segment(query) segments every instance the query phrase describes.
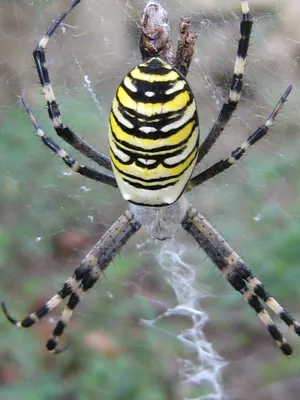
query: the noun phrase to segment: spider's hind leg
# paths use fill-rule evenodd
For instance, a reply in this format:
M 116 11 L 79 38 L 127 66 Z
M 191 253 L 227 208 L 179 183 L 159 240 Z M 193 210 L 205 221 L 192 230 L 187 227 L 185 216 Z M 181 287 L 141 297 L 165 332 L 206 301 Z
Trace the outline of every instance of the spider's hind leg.
M 58 340 L 63 333 L 70 319 L 75 308 L 79 303 L 83 295 L 95 284 L 99 277 L 108 266 L 112 260 L 133 234 L 140 229 L 141 224 L 130 211 L 125 211 L 108 230 L 96 244 L 76 269 L 72 277 L 67 280 L 60 291 L 54 296 L 41 308 L 20 321 L 14 319 L 9 313 L 4 303 L 2 303 L 2 309 L 8 320 L 15 325 L 19 327 L 30 327 L 55 308 L 65 299 L 69 296 L 69 300 L 62 313 L 60 318 L 53 331 L 52 336 L 48 341 L 46 346 L 49 351 L 55 354 L 60 353 L 66 348 L 57 348 Z
M 248 286 L 258 297 L 262 299 L 269 308 L 290 328 L 294 330 L 294 332 L 300 337 L 300 323 L 282 306 L 277 302 L 275 298 L 270 295 L 266 290 L 261 282 L 253 275 L 249 269 L 245 271 L 241 271 L 238 273 L 246 272 L 245 280 L 247 281 Z
M 275 299 L 268 294 L 259 280 L 254 277 L 250 269 L 206 219 L 190 205 L 182 222 L 183 227 L 199 244 L 211 260 L 234 289 L 241 293 L 246 302 L 253 308 L 257 315 L 266 327 L 269 333 L 278 346 L 285 355 L 291 356 L 293 351 L 291 347 L 275 324 L 266 310 L 261 300 L 290 327 L 292 327 L 299 336 L 300 330 L 300 324 L 284 310 Z
M 46 303 L 40 308 L 36 311 L 26 317 L 22 320 L 18 320 L 14 319 L 8 311 L 5 303 L 3 302 L 1 303 L 2 309 L 5 315 L 10 322 L 20 328 L 22 327 L 26 328 L 30 327 L 53 310 L 67 297 L 73 292 L 76 284 L 76 275 L 72 276 L 65 283 L 62 289 L 56 294 Z
M 59 353 L 63 350 L 57 347 L 58 342 L 72 316 L 74 309 L 76 308 L 84 294 L 91 288 L 92 288 L 104 271 L 109 265 L 112 260 L 133 234 L 139 230 L 141 225 L 131 212 L 126 211 L 109 229 L 80 264 L 83 268 L 88 265 L 84 273 L 81 277 L 81 281 L 79 285 L 72 293 L 66 306 L 65 307 L 57 324 L 53 331 L 52 336 L 48 341 L 46 346 L 49 351 L 55 354 Z

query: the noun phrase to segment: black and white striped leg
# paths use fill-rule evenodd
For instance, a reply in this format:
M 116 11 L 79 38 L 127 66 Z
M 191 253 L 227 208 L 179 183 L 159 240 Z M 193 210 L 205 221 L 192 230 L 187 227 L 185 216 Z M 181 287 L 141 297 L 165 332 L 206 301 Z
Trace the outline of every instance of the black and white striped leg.
M 81 153 L 100 165 L 110 170 L 112 170 L 111 162 L 109 157 L 99 152 L 78 136 L 68 127 L 62 123 L 61 115 L 50 81 L 48 70 L 45 64 L 46 62 L 45 49 L 51 37 L 58 27 L 75 6 L 79 4 L 81 0 L 74 0 L 71 4 L 53 23 L 48 29 L 46 33 L 39 42 L 33 53 L 35 63 L 44 95 L 47 102 L 48 114 L 57 133 L 60 137 Z
M 189 182 L 185 190 L 188 191 L 221 173 L 230 167 L 244 155 L 246 151 L 258 141 L 266 135 L 269 129 L 273 124 L 277 116 L 287 99 L 292 89 L 292 86 L 289 86 L 284 93 L 280 99 L 276 106 L 271 113 L 265 124 L 256 129 L 242 144 L 231 153 L 231 156 L 224 160 L 221 160 L 210 167 L 204 171 L 193 177 Z
M 291 356 L 293 351 L 291 347 L 272 320 L 259 298 L 263 300 L 268 307 L 300 336 L 300 325 L 276 300 L 267 293 L 259 280 L 254 276 L 249 268 L 205 218 L 190 205 L 182 222 L 183 228 L 198 242 L 200 246 L 221 272 L 234 289 L 240 292 L 243 296 L 245 300 L 254 310 L 267 329 L 269 333 L 283 353 L 288 356 Z
M 237 57 L 235 62 L 234 71 L 228 101 L 224 103 L 212 128 L 207 136 L 200 146 L 197 160 L 197 164 L 202 160 L 212 147 L 226 126 L 236 108 L 241 95 L 246 58 L 248 50 L 252 26 L 253 22 L 250 15 L 249 6 L 247 0 L 241 0 L 241 4 L 242 18 L 240 26 L 240 38 L 238 44 Z
M 299 322 L 286 311 L 266 290 L 261 282 L 253 275 L 251 270 L 247 266 L 234 252 L 232 255 L 232 263 L 235 269 L 234 273 L 239 275 L 243 279 L 247 282 L 247 285 L 252 292 L 265 302 L 265 303 L 275 314 L 279 316 L 282 321 L 290 328 L 294 330 L 296 334 L 300 336 L 300 326 Z
M 94 285 L 100 276 L 120 250 L 134 233 L 140 229 L 140 223 L 136 221 L 133 215 L 130 211 L 126 211 L 108 230 L 84 259 L 75 271 L 72 277 L 67 280 L 60 291 L 54 296 L 41 308 L 20 321 L 13 318 L 9 313 L 4 303 L 2 303 L 2 309 L 8 320 L 15 325 L 19 327 L 30 327 L 55 308 L 65 299 L 69 297 L 69 301 L 64 309 L 51 337 L 46 346 L 49 351 L 53 353 L 59 353 L 63 350 L 57 348 L 57 343 L 72 315 L 73 311 L 78 304 L 84 293 Z
M 39 125 L 30 108 L 25 98 L 21 96 L 21 100 L 32 123 L 38 135 L 46 146 L 55 153 L 63 160 L 66 165 L 74 171 L 84 176 L 93 180 L 101 182 L 109 185 L 113 187 L 117 187 L 117 183 L 114 176 L 105 172 L 101 172 L 89 167 L 80 164 L 74 159 L 68 155 L 66 151 L 61 148 L 53 139 L 46 135 Z

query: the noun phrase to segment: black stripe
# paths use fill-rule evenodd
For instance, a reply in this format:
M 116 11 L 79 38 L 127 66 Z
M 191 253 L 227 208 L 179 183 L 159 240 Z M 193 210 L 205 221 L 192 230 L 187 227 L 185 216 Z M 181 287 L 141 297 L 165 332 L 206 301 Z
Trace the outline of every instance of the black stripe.
M 67 304 L 67 305 L 72 311 L 75 308 L 80 301 L 80 298 L 76 292 L 74 292 L 71 296 Z
M 82 264 L 77 267 L 75 271 L 73 276 L 76 281 L 80 281 L 85 275 L 89 268 L 89 265 L 82 262 Z
M 282 320 L 289 326 L 291 326 L 296 322 L 295 320 L 287 311 L 283 310 L 284 311 L 281 311 L 279 315 Z
M 22 320 L 21 325 L 22 327 L 27 328 L 31 326 L 37 322 L 33 317 L 29 316 L 27 317 L 26 318 Z
M 45 55 L 44 49 L 38 47 L 33 53 L 33 55 L 36 65 L 37 70 L 40 80 L 41 83 L 43 87 L 47 84 L 50 84 L 50 81 L 48 71 L 44 65 L 46 60 Z
M 116 98 L 118 102 L 118 107 L 119 111 L 123 114 L 125 118 L 132 122 L 134 126 L 144 126 L 143 120 L 147 123 L 151 123 L 151 127 L 152 126 L 158 129 L 167 124 L 162 124 L 166 119 L 170 119 L 174 122 L 181 118 L 185 111 L 191 104 L 194 99 L 191 95 L 188 102 L 180 109 L 176 111 L 166 112 L 167 113 L 154 114 L 150 116 L 147 116 L 125 106 L 121 102 L 117 94 Z M 142 121 L 137 121 L 137 119 L 141 119 Z M 155 121 L 159 119 L 158 123 Z
M 168 150 L 172 150 L 174 147 L 174 151 L 166 152 L 166 151 L 161 154 L 150 153 L 142 153 L 143 149 L 139 149 L 142 151 L 140 152 L 134 152 L 129 149 L 124 149 L 115 142 L 115 147 L 116 145 L 117 149 L 121 151 L 130 157 L 135 160 L 138 158 L 150 159 L 154 159 L 161 162 L 165 160 L 167 158 L 175 156 L 180 154 L 186 147 L 180 148 L 176 148 L 181 146 L 179 146 L 169 147 Z M 113 153 L 116 158 L 117 156 L 112 149 L 110 146 L 110 148 Z M 126 165 L 129 162 L 125 162 L 121 160 L 122 163 Z M 193 134 L 191 132 L 191 134 L 189 137 Z M 187 140 L 183 141 L 186 142 Z
M 110 124 L 110 130 L 115 142 L 120 144 L 123 146 L 141 153 L 141 154 L 150 153 L 150 158 L 152 153 L 165 152 L 169 151 L 174 150 L 188 142 L 198 125 L 195 120 L 195 125 L 193 126 L 189 135 L 183 140 L 177 144 L 175 144 L 172 146 L 165 146 L 157 147 L 153 149 L 147 149 L 147 150 L 143 147 L 139 147 L 127 142 L 118 139 L 115 133 L 112 128 L 111 123 Z M 142 139 L 161 140 L 165 139 L 177 133 L 178 132 L 191 122 L 193 121 L 194 117 L 193 117 L 178 129 L 172 129 L 173 134 L 168 136 L 163 136 L 155 137 L 149 136 L 142 136 L 133 134 L 133 132 L 128 133 L 126 126 L 125 126 L 117 120 L 116 121 L 119 125 L 122 130 L 128 134 L 130 134 L 135 137 Z M 122 147 L 119 148 L 124 151 Z
M 169 112 L 167 116 L 167 114 L 163 114 L 163 118 L 159 118 L 161 114 L 153 114 L 152 116 L 148 117 L 138 113 L 130 112 L 130 110 L 125 108 L 122 104 L 118 102 L 118 110 L 134 127 L 138 128 L 144 126 L 151 126 L 157 130 L 161 130 L 166 125 L 170 122 L 175 122 L 182 119 L 182 114 L 181 110 L 174 112 Z
M 63 299 L 70 295 L 72 293 L 73 289 L 71 285 L 67 282 L 63 285 L 63 286 L 61 290 L 58 293 L 59 296 Z
M 90 270 L 85 276 L 83 279 L 81 284 L 80 287 L 85 291 L 89 290 L 96 282 L 98 279 L 99 275 L 97 274 L 92 270 Z
M 283 337 L 281 333 L 280 333 L 278 329 L 274 324 L 271 324 L 267 326 L 267 328 L 270 334 L 274 340 L 279 342 L 283 342 Z
M 246 58 L 250 40 L 250 36 L 253 23 L 253 21 L 249 20 L 243 20 L 241 23 L 240 28 L 240 32 L 241 38 L 240 36 L 238 47 L 237 54 L 239 57 Z
M 141 182 L 150 183 L 156 183 L 166 181 L 172 179 L 179 178 L 190 166 L 193 162 L 197 155 L 197 152 L 195 156 L 185 169 L 178 174 L 166 177 L 162 177 L 153 179 L 145 179 L 139 176 L 134 175 L 126 173 L 118 168 L 114 163 L 114 166 L 119 172 L 123 180 L 127 179 L 123 177 L 126 177 L 131 178 L 137 180 Z M 134 186 L 136 185 L 132 182 L 128 182 L 132 185 Z M 173 168 L 168 166 L 167 168 Z
M 53 331 L 53 336 L 61 336 L 66 326 L 65 322 L 64 322 L 61 320 L 59 320 Z
M 164 64 L 161 59 L 157 58 L 151 58 L 145 65 L 138 65 L 137 67 L 141 73 L 152 74 L 162 75 L 166 75 L 174 70 L 165 67 Z
M 250 38 L 251 31 L 253 22 L 250 20 L 243 19 L 241 22 L 240 29 L 240 38 L 238 44 L 237 57 L 244 59 L 246 58 L 249 46 Z M 242 83 L 243 75 L 243 74 L 234 74 L 231 86 L 231 90 L 240 93 L 242 90 L 243 81 Z
M 111 112 L 116 122 L 125 133 L 132 136 L 143 139 L 159 140 L 168 138 L 172 136 L 178 132 L 186 127 L 191 122 L 195 121 L 195 123 L 191 130 L 193 131 L 198 125 L 198 117 L 196 109 L 191 118 L 177 128 L 174 128 L 166 132 L 161 131 L 165 126 L 171 123 L 176 122 L 182 119 L 184 115 L 185 108 L 182 112 L 178 113 L 178 117 L 172 118 L 168 118 L 164 117 L 164 113 L 162 118 L 160 118 L 160 115 L 156 114 L 156 119 L 160 120 L 157 122 L 152 121 L 144 123 L 136 119 L 137 118 L 130 117 L 122 111 L 119 106 L 119 110 L 125 118 L 132 124 L 133 124 L 133 128 L 128 128 L 120 121 L 111 109 Z M 145 133 L 145 132 L 139 130 L 140 127 L 152 127 L 156 129 L 156 132 Z M 110 120 L 110 128 L 113 133 L 113 129 Z M 164 149 L 163 145 L 161 148 Z
M 174 178 L 174 179 L 179 177 L 182 175 L 180 174 L 179 174 L 171 176 L 152 179 L 143 179 L 142 177 L 126 173 L 121 170 L 114 164 L 114 166 L 119 172 L 123 180 L 124 179 L 125 181 L 126 177 L 137 180 L 142 182 L 149 183 L 154 183 L 163 182 Z M 131 182 L 128 182 L 133 185 L 135 185 Z
M 293 354 L 293 351 L 291 346 L 287 343 L 284 343 L 280 345 L 280 348 L 285 355 L 290 356 Z
M 199 137 L 195 145 L 190 152 L 185 158 L 185 159 L 174 164 L 170 165 L 169 165 L 164 162 L 162 163 L 165 168 L 171 169 L 178 166 L 186 161 L 198 147 L 199 143 Z M 195 156 L 192 159 L 189 165 L 190 166 L 193 161 L 197 156 L 197 152 L 195 152 Z M 164 160 L 166 160 L 171 157 L 168 156 L 167 158 L 166 156 Z
M 56 348 L 57 344 L 57 343 L 54 339 L 50 339 L 50 341 L 49 339 L 46 345 L 46 347 L 48 351 L 52 351 Z
M 177 96 L 182 93 L 186 91 L 191 95 L 189 91 L 186 90 L 186 85 L 181 89 L 169 94 L 164 93 L 168 90 L 172 89 L 173 85 L 168 82 L 164 82 L 164 85 L 159 85 L 156 83 L 151 83 L 143 81 L 135 81 L 135 85 L 137 90 L 136 92 L 131 91 L 124 83 L 124 80 L 120 85 L 133 100 L 137 102 L 144 103 L 149 103 L 153 104 L 158 103 L 165 103 L 172 100 Z M 155 93 L 151 98 L 145 94 L 147 91 Z M 175 80 L 176 83 L 182 79 Z
M 125 182 L 136 188 L 140 189 L 151 190 L 153 191 L 158 190 L 169 187 L 170 186 L 174 186 L 178 181 L 173 182 L 166 184 L 158 185 L 154 185 L 146 186 L 142 184 L 136 182 L 132 182 L 126 179 L 123 179 Z
M 250 306 L 254 309 L 257 314 L 258 314 L 264 310 L 264 309 L 263 305 L 260 302 L 257 296 L 253 294 L 248 298 L 246 300 Z
M 178 165 L 182 164 L 191 154 L 195 149 L 195 146 L 186 158 L 183 160 L 175 164 L 169 165 L 163 162 L 169 158 L 179 155 L 185 150 L 185 147 L 168 155 L 159 155 L 151 157 L 150 156 L 146 157 L 141 156 L 143 155 L 138 155 L 134 153 L 127 152 L 123 152 L 125 153 L 131 158 L 126 162 L 121 159 L 114 153 L 112 149 L 110 150 L 113 152 L 114 156 L 117 160 L 119 162 L 123 165 L 129 165 L 135 163 L 137 166 L 147 170 L 152 170 L 157 168 L 159 164 L 161 164 L 170 169 L 175 167 Z M 148 165 L 140 161 L 139 162 L 139 158 L 149 159 L 153 159 L 156 161 Z
M 163 92 L 173 87 L 177 82 L 181 80 L 185 82 L 185 88 L 190 91 L 191 91 L 187 81 L 186 82 L 185 78 L 179 75 L 177 79 L 170 81 L 157 81 L 151 82 L 143 80 L 145 79 L 140 79 L 132 75 L 132 69 L 127 75 L 132 81 L 133 85 L 143 91 L 148 91 L 159 92 L 157 93 Z
M 40 319 L 46 315 L 49 311 L 49 307 L 46 305 L 45 305 L 42 307 L 35 313 L 38 318 L 39 319 Z

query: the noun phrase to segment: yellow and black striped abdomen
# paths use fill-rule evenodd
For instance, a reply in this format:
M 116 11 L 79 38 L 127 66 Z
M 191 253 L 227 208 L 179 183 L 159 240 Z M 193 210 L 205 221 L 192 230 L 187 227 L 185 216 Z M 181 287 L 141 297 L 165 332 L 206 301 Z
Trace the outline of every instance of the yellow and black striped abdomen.
M 109 131 L 110 155 L 117 182 L 124 199 L 137 204 L 151 206 L 160 206 L 174 203 L 181 195 L 190 177 L 196 162 L 198 150 L 199 138 L 198 118 L 194 97 L 185 79 L 169 65 L 158 58 L 153 58 L 148 61 L 139 65 L 128 73 L 118 88 L 112 106 Z

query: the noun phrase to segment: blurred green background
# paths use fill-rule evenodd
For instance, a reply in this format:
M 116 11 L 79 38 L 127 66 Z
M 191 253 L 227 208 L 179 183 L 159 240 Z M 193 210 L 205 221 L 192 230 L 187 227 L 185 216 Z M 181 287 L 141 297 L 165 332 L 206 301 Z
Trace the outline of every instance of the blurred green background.
M 71 173 L 64 164 L 41 144 L 16 97 L 24 92 L 44 130 L 80 162 L 87 162 L 57 138 L 49 122 L 31 53 L 51 21 L 68 5 L 69 1 L 0 0 L 0 187 L 0 295 L 16 318 L 24 316 L 41 305 L 58 290 L 84 255 L 127 206 L 117 191 Z M 73 344 L 67 352 L 57 357 L 47 354 L 44 345 L 59 315 L 58 310 L 30 330 L 18 330 L 0 316 L 0 400 L 31 399 L 178 400 L 205 394 L 206 388 L 180 382 L 176 361 L 177 357 L 187 357 L 188 351 L 175 337 L 191 323 L 179 315 L 159 322 L 159 329 L 143 326 L 140 321 L 155 318 L 176 303 L 175 295 L 167 283 L 157 260 L 161 244 L 150 244 L 146 233 L 141 231 L 128 244 L 107 271 L 106 275 L 78 307 L 65 337 Z M 296 19 L 300 12 L 298 1 L 249 1 L 255 21 L 242 98 L 234 117 L 211 154 L 203 161 L 202 168 L 229 154 L 264 120 L 288 85 L 293 84 L 295 89 L 267 138 L 254 147 L 238 165 L 195 191 L 189 198 L 247 262 L 274 297 L 300 319 L 300 245 L 299 114 L 300 94 L 299 85 L 300 29 Z M 52 81 L 65 123 L 100 150 L 107 153 L 107 123 L 111 100 L 120 81 L 130 68 L 139 62 L 139 17 L 146 2 L 135 0 L 83 0 L 50 42 L 47 57 Z M 176 242 L 185 246 L 185 261 L 198 266 L 196 285 L 205 296 L 198 305 L 210 316 L 204 332 L 215 349 L 228 363 L 223 372 L 224 393 L 231 399 L 252 399 L 298 399 L 300 388 L 300 340 L 279 322 L 280 327 L 295 349 L 295 356 L 289 360 L 283 357 L 257 318 L 238 293 L 234 292 L 211 263 L 184 232 L 178 232 Z M 199 38 L 189 80 L 197 101 L 203 136 L 207 133 L 228 93 L 236 52 L 239 27 L 239 1 L 162 1 L 168 11 L 175 44 L 179 17 L 189 15 Z

